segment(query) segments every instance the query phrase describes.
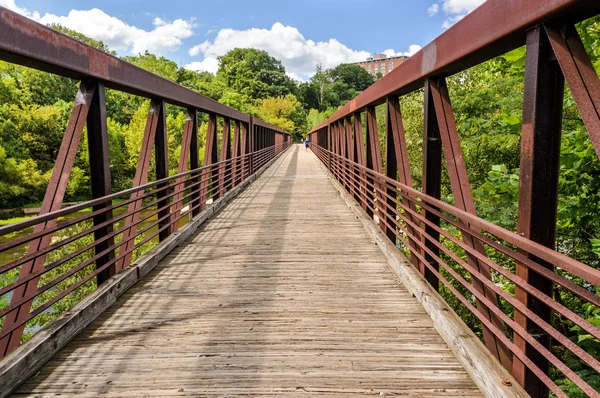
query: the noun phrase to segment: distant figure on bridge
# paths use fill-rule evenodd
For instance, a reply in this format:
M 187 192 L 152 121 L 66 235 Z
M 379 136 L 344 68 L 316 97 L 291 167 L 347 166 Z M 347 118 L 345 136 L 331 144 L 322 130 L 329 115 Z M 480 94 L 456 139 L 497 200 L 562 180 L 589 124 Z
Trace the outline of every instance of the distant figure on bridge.
M 304 142 L 306 150 L 307 151 L 308 151 L 310 142 L 309 138 L 307 137 Z

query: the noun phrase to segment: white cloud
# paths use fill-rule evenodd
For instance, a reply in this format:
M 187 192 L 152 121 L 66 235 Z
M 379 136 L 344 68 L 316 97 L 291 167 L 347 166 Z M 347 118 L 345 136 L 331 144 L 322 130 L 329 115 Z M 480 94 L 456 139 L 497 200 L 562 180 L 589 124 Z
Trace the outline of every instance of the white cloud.
M 444 0 L 442 7 L 446 13 L 451 14 L 455 14 L 466 13 L 470 12 L 486 1 L 487 0 Z
M 45 14 L 39 21 L 45 24 L 56 23 L 77 31 L 95 39 L 100 40 L 116 51 L 137 54 L 147 51 L 159 55 L 179 50 L 183 39 L 188 38 L 194 35 L 194 20 L 187 20 L 177 19 L 171 22 L 158 18 L 153 19 L 154 29 L 148 31 L 129 25 L 117 18 L 109 15 L 99 9 L 95 8 L 90 10 L 71 10 L 67 16 L 59 16 L 51 14 Z
M 467 14 L 462 14 L 447 18 L 444 22 L 442 26 L 444 29 L 448 29 L 449 28 L 457 22 L 464 18 Z
M 193 56 L 197 56 L 202 52 L 204 52 L 204 48 L 205 48 L 208 42 L 204 42 L 204 43 L 197 45 L 193 47 L 188 50 L 189 55 Z
M 417 52 L 421 50 L 422 48 L 421 46 L 416 44 L 412 44 L 411 46 L 410 44 L 408 51 L 404 52 L 396 52 L 396 51 L 392 49 L 388 49 L 382 52 L 385 54 L 389 57 L 398 56 L 405 56 L 409 57 L 413 55 Z
M 202 61 L 196 61 L 189 64 L 184 67 L 188 69 L 194 71 L 203 72 L 205 71 L 215 74 L 218 68 L 218 60 L 215 58 L 206 58 Z
M 25 8 L 17 6 L 15 2 L 15 0 L 0 0 L 0 6 L 2 6 L 8 9 L 33 19 L 37 20 L 40 18 L 40 14 L 37 12 L 31 12 Z
M 122 53 L 138 54 L 147 51 L 159 55 L 179 50 L 182 40 L 194 36 L 194 19 L 186 20 L 180 19 L 170 22 L 157 17 L 153 21 L 153 29 L 149 31 L 132 26 L 115 17 L 109 15 L 99 9 L 95 8 L 88 10 L 71 10 L 65 17 L 47 13 L 43 17 L 37 12 L 32 12 L 15 4 L 15 0 L 0 0 L 0 5 L 33 19 L 44 24 L 60 24 L 68 28 L 79 32 L 94 39 L 101 40 L 112 49 Z
M 428 11 L 429 16 L 433 16 L 437 14 L 439 11 L 439 4 L 435 3 L 429 7 L 427 11 Z
M 301 82 L 306 81 L 303 79 L 295 73 L 291 72 L 286 72 L 286 75 L 292 79 L 293 80 L 298 81 L 296 82 Z
M 447 17 L 442 26 L 445 29 L 447 29 L 466 16 L 466 15 L 485 2 L 487 0 L 441 0 L 437 3 L 435 3 L 428 8 L 428 14 L 431 16 L 436 15 L 440 9 L 440 5 Z
M 217 66 L 217 57 L 222 55 L 235 48 L 255 48 L 265 50 L 272 56 L 281 60 L 287 71 L 297 76 L 309 76 L 313 74 L 317 64 L 322 64 L 326 68 L 331 68 L 343 63 L 357 62 L 364 60 L 370 56 L 370 52 L 353 50 L 349 48 L 335 39 L 323 42 L 316 42 L 306 39 L 295 27 L 285 26 L 277 22 L 269 29 L 262 29 L 254 28 L 244 31 L 229 29 L 221 29 L 214 39 L 208 40 L 191 48 L 188 53 L 193 56 L 203 55 L 204 59 L 202 62 L 194 62 L 185 66 L 189 69 L 216 72 Z

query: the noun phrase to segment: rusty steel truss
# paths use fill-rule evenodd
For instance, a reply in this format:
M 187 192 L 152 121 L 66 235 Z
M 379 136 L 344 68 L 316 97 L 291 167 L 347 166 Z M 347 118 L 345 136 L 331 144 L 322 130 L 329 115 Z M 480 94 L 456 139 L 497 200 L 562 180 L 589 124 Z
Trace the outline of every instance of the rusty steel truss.
M 485 346 L 533 397 L 547 397 L 550 391 L 563 398 L 567 395 L 549 378 L 551 368 L 562 373 L 589 396 L 600 396 L 583 378 L 559 359 L 557 349 L 570 351 L 593 371 L 600 374 L 600 361 L 576 345 L 569 336 L 553 327 L 553 317 L 563 318 L 599 340 L 600 329 L 566 307 L 556 298 L 555 291 L 559 288 L 599 308 L 600 271 L 555 251 L 559 163 L 563 98 L 567 82 L 596 151 L 600 157 L 600 81 L 573 24 L 600 14 L 600 2 L 580 0 L 489 0 L 393 71 L 348 103 L 309 133 L 312 150 L 369 215 L 374 218 L 390 240 L 408 251 L 412 263 L 435 289 L 442 286 L 459 300 L 480 322 Z M 477 216 L 445 78 L 523 45 L 527 47 L 522 130 L 518 231 L 508 231 Z M 424 90 L 423 180 L 421 192 L 413 188 L 400 104 L 400 97 L 419 89 Z M 386 110 L 385 154 L 381 154 L 375 108 L 384 103 Z M 443 158 L 446 164 L 455 205 L 440 201 Z M 500 253 L 517 265 L 514 273 L 493 261 L 487 254 Z M 495 283 L 495 275 L 505 278 L 515 287 L 515 295 L 509 294 Z M 467 298 L 457 290 L 457 283 L 472 296 Z M 465 254 L 465 259 L 449 248 L 453 245 Z M 448 232 L 452 228 L 460 232 L 461 239 Z M 458 265 L 460 272 L 450 262 Z
M 33 228 L 33 232 L 0 245 L 0 252 L 26 246 L 24 255 L 0 266 L 0 276 L 19 271 L 15 280 L 0 288 L 0 296 L 10 295 L 10 304 L 0 310 L 0 317 L 3 321 L 0 333 L 0 359 L 18 348 L 27 323 L 46 311 L 52 311 L 54 305 L 95 278 L 98 285 L 131 265 L 133 254 L 153 239 L 164 241 L 184 223 L 201 214 L 209 204 L 250 177 L 290 146 L 292 140 L 288 133 L 259 119 L 230 108 L 198 93 L 93 48 L 8 10 L 0 7 L 0 59 L 76 79 L 80 84 L 39 216 L 25 221 L 0 228 L 0 236 Z M 117 193 L 112 193 L 108 139 L 105 87 L 151 99 L 135 175 L 131 189 Z M 87 132 L 91 181 L 92 201 L 61 209 L 69 178 L 85 127 Z M 177 175 L 169 176 L 166 118 L 168 104 L 184 107 L 187 111 Z M 203 162 L 200 168 L 198 129 L 200 112 L 208 115 L 208 130 Z M 94 239 L 54 261 L 49 260 L 50 255 L 91 234 Z M 56 241 L 52 238 L 71 227 L 84 225 L 85 229 Z M 83 210 L 90 211 L 63 223 L 58 219 Z M 148 181 L 153 152 L 156 181 Z M 63 272 L 51 280 L 43 280 L 45 275 L 60 268 Z M 47 300 L 41 295 L 47 292 L 52 293 Z M 224 126 L 219 135 L 219 122 Z

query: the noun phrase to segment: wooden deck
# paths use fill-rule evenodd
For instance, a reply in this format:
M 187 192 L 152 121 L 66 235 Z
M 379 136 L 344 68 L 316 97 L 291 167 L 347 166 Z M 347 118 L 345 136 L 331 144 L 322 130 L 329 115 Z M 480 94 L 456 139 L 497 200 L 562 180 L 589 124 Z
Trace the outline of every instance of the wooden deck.
M 420 305 L 403 287 L 389 268 L 386 259 L 332 185 L 312 154 L 296 146 L 193 236 L 163 260 L 151 274 L 131 289 L 64 349 L 35 376 L 17 389 L 16 394 L 38 396 L 110 396 L 117 397 L 210 396 L 409 396 L 430 397 L 482 395 L 433 327 L 432 322 Z

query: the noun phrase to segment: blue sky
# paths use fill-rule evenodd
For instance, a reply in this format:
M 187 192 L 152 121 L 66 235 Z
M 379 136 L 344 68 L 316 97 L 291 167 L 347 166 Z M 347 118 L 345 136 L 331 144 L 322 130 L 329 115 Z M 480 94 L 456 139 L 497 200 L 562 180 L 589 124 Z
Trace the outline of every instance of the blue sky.
M 310 77 L 317 62 L 331 68 L 340 63 L 363 60 L 369 53 L 382 52 L 411 55 L 485 0 L 263 0 L 195 1 L 189 0 L 0 0 L 0 4 L 44 23 L 59 23 L 94 38 L 102 40 L 121 55 L 130 55 L 146 51 L 165 56 L 190 69 L 214 72 L 216 68 L 216 58 L 234 47 L 253 47 L 263 49 L 282 61 L 289 75 L 304 80 Z

